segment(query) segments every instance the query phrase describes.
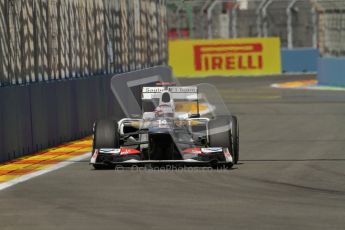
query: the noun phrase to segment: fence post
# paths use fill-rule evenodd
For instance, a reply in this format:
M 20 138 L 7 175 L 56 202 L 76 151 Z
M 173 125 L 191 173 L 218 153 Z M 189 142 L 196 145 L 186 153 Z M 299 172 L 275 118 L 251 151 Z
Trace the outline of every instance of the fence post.
M 292 19 L 292 8 L 293 8 L 295 4 L 298 0 L 291 0 L 291 1 L 286 10 L 287 16 L 287 35 L 288 47 L 289 49 L 293 48 L 293 36 Z
M 237 33 L 237 14 L 238 6 L 239 6 L 237 2 L 236 5 L 232 8 L 231 13 L 231 30 L 232 36 L 233 38 L 237 38 L 238 34 Z
M 268 37 L 268 26 L 267 13 L 267 9 L 269 6 L 273 1 L 274 0 L 268 0 L 264 7 L 263 6 L 262 12 L 264 21 L 263 24 L 263 33 L 264 37 Z
M 262 0 L 259 5 L 257 9 L 256 8 L 257 24 L 257 31 L 258 37 L 262 37 L 262 9 L 265 5 L 268 0 Z
M 180 3 L 179 5 L 178 3 L 175 14 L 177 17 L 178 22 L 177 25 L 177 32 L 176 30 L 178 38 L 181 38 L 181 17 L 179 16 L 180 12 L 183 7 L 182 8 L 182 3 Z
M 318 44 L 318 13 L 315 7 L 312 7 L 311 11 L 312 19 L 312 27 L 313 31 L 312 44 L 313 48 L 317 48 Z
M 207 11 L 207 15 L 208 29 L 208 39 L 212 39 L 213 38 L 212 27 L 212 15 L 214 7 L 219 3 L 220 3 L 220 0 L 215 0 L 210 6 Z
M 212 1 L 213 0 L 207 0 L 203 5 L 199 13 L 199 15 L 201 15 L 200 25 L 200 29 L 201 33 L 200 33 L 202 38 L 206 38 L 205 30 L 206 31 L 205 25 L 205 21 L 203 16 L 205 15 L 205 11 L 206 11 L 209 5 Z
M 193 7 L 191 3 L 186 3 L 186 9 L 188 17 L 188 21 L 189 35 L 190 38 L 194 38 L 193 23 Z

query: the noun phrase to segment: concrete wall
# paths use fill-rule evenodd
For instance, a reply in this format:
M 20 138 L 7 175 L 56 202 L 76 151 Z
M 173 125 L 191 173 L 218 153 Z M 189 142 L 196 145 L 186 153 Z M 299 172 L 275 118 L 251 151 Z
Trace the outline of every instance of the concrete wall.
M 340 58 L 328 57 L 330 58 L 324 57 L 326 58 L 319 58 L 318 61 L 318 76 L 317 74 L 318 83 L 321 85 L 337 86 L 341 86 L 345 87 L 345 58 Z
M 319 50 L 318 49 L 310 48 L 301 48 L 287 49 L 283 48 L 281 51 L 282 65 L 282 71 L 291 73 L 292 72 L 317 72 L 318 60 L 320 56 Z

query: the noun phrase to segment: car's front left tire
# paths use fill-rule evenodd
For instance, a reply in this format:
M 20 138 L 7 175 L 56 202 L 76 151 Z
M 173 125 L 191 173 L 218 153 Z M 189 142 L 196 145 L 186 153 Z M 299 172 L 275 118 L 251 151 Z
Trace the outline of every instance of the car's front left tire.
M 118 124 L 116 121 L 112 120 L 100 120 L 95 123 L 94 127 L 93 140 L 93 154 L 95 150 L 95 149 L 106 148 L 120 148 L 120 138 L 118 130 Z M 93 164 L 93 167 L 98 170 L 99 169 L 109 169 L 114 168 L 113 166 L 106 164 L 99 164 L 95 163 L 97 164 Z
M 96 122 L 94 129 L 93 149 L 108 148 L 119 148 L 120 146 L 120 139 L 118 129 L 118 125 L 116 121 L 110 120 L 101 120 Z

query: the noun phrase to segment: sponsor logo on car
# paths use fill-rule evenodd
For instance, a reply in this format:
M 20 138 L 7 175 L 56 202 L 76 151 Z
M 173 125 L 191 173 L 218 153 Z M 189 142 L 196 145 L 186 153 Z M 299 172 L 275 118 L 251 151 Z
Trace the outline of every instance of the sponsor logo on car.
M 226 162 L 232 162 L 233 160 L 233 159 L 228 149 L 229 148 L 225 148 L 224 150 L 224 154 Z
M 222 148 L 217 147 L 214 147 L 210 148 L 203 148 L 200 150 L 204 153 L 209 153 L 222 152 Z
M 107 148 L 103 148 L 99 150 L 100 153 L 111 154 L 118 154 L 122 151 L 119 149 L 113 149 Z
M 98 150 L 95 150 L 95 151 L 92 156 L 90 160 L 90 162 L 91 164 L 95 164 L 97 159 L 98 154 Z
M 185 154 L 198 154 L 202 153 L 201 148 L 186 148 L 188 149 L 184 149 L 182 152 Z
M 138 149 L 128 148 L 121 148 L 120 151 L 120 155 L 125 155 L 136 154 L 140 154 L 140 151 L 136 150 Z

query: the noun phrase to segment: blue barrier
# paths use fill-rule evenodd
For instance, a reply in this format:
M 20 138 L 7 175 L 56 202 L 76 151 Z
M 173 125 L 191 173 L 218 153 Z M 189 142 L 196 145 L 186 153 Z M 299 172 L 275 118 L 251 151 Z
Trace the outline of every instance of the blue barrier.
M 282 50 L 281 48 L 282 67 L 282 71 L 285 72 L 316 72 L 317 70 L 318 59 L 320 56 L 319 50 L 314 48 L 303 48 L 287 49 L 283 48 Z
M 319 58 L 318 63 L 318 73 L 317 78 L 318 82 L 320 85 L 341 86 L 345 86 L 345 58 L 334 58 L 328 57 L 330 58 Z

